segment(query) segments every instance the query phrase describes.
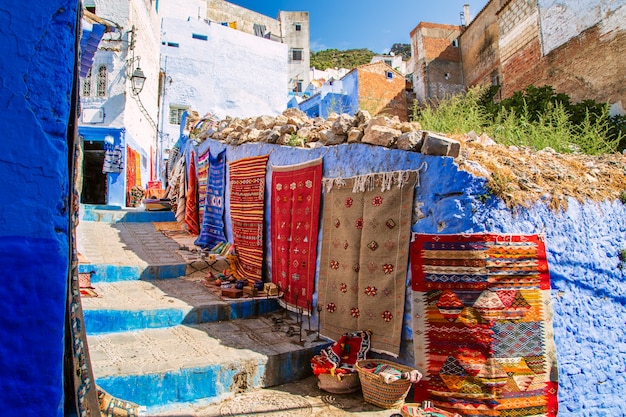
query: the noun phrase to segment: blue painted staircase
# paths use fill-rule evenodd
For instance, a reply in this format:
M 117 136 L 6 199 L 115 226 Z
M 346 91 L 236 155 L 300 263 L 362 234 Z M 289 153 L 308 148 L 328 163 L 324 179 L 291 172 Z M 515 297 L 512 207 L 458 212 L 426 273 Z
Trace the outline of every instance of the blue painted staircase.
M 91 273 L 93 290 L 97 296 L 82 298 L 91 361 L 97 384 L 116 397 L 147 407 L 147 416 L 169 415 L 178 409 L 187 409 L 221 401 L 243 392 L 299 380 L 310 375 L 310 359 L 329 343 L 318 339 L 316 331 L 307 331 L 307 318 L 302 328 L 293 317 L 280 310 L 275 297 L 259 296 L 252 298 L 226 299 L 221 297 L 219 288 L 204 285 L 204 276 L 212 266 L 208 261 L 193 259 L 193 253 L 181 251 L 181 245 L 155 229 L 154 223 L 163 221 L 165 213 L 93 208 L 86 210 L 78 227 L 79 272 Z

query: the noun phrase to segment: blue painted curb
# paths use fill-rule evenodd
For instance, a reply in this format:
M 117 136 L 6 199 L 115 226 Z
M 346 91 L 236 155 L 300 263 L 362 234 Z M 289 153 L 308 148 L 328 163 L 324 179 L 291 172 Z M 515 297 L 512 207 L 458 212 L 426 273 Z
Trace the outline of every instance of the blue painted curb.
M 143 211 L 135 209 L 122 209 L 117 206 L 87 205 L 81 205 L 80 218 L 83 221 L 90 221 L 110 223 L 127 222 L 169 222 L 176 221 L 175 214 L 171 211 Z
M 327 345 L 319 345 L 272 356 L 260 360 L 232 361 L 201 367 L 186 368 L 162 373 L 102 377 L 97 379 L 98 385 L 113 395 L 146 407 L 173 408 L 178 404 L 187 406 L 197 401 L 207 403 L 219 401 L 227 395 L 232 394 L 245 387 L 246 391 L 252 389 L 279 385 L 303 379 L 311 375 L 310 359 L 317 354 Z
M 85 273 L 92 272 L 91 283 L 129 281 L 142 279 L 144 280 L 167 279 L 176 278 L 186 275 L 187 264 L 159 265 L 154 265 L 146 267 L 104 264 L 78 264 L 78 273 Z
M 87 334 L 94 335 L 139 330 L 150 328 L 161 328 L 184 324 L 188 325 L 255 317 L 278 310 L 279 305 L 276 299 L 252 299 L 254 300 L 241 301 L 200 306 L 188 309 L 180 308 L 144 310 L 83 309 Z

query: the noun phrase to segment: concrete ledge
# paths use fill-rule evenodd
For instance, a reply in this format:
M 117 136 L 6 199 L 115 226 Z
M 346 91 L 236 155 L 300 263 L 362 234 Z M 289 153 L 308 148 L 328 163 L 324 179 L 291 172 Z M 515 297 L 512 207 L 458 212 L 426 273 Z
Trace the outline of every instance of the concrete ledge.
M 89 221 L 109 223 L 128 222 L 167 222 L 176 221 L 175 214 L 171 211 L 147 211 L 142 208 L 133 208 L 123 209 L 117 206 L 87 205 L 81 205 L 80 218 L 81 221 Z
M 83 311 L 85 319 L 85 327 L 88 334 L 95 335 L 146 329 L 162 328 L 184 324 L 188 325 L 241 319 L 252 318 L 279 310 L 277 299 L 252 299 L 244 301 L 235 301 L 231 303 L 224 302 L 203 306 L 161 309 L 122 310 L 116 309 L 97 309 L 85 308 Z
M 316 339 L 316 332 L 308 335 L 303 331 L 301 343 L 299 333 L 291 334 L 284 330 L 298 326 L 295 321 L 283 318 L 281 313 L 270 316 L 226 322 L 164 328 L 104 335 L 88 335 L 88 341 L 96 382 L 111 394 L 147 407 L 160 407 L 189 403 L 201 400 L 206 403 L 217 402 L 239 393 L 299 380 L 311 374 L 310 359 L 330 342 Z
M 183 263 L 171 265 L 151 265 L 144 267 L 138 266 L 99 264 L 84 263 L 78 265 L 78 273 L 84 273 L 93 272 L 91 279 L 92 284 L 96 283 L 141 280 L 171 279 L 185 276 L 187 265 Z

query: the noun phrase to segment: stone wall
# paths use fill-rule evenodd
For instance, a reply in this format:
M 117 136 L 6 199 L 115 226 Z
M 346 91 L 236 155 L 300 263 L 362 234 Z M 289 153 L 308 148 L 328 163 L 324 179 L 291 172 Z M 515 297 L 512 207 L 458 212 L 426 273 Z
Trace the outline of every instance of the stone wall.
M 68 120 L 75 115 L 70 112 L 71 89 L 74 73 L 76 29 L 78 2 L 73 0 L 53 0 L 40 3 L 35 8 L 17 0 L 5 0 L 0 5 L 0 37 L 3 47 L 3 57 L 0 61 L 0 125 L 3 135 L 0 145 L 0 174 L 3 179 L 2 191 L 5 198 L 0 214 L 0 264 L 2 268 L 0 291 L 4 315 L 0 323 L 0 401 L 3 415 L 30 416 L 64 416 L 63 374 L 65 333 L 64 328 L 67 292 L 69 248 L 68 149 L 67 144 Z

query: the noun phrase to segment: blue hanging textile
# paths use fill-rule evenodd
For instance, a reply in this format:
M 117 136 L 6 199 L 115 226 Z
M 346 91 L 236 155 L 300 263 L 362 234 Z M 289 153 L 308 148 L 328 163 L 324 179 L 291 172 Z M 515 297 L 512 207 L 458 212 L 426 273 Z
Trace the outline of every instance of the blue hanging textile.
M 225 169 L 225 150 L 223 150 L 214 157 L 210 153 L 209 158 L 209 170 L 207 182 L 205 201 L 201 203 L 205 205 L 203 221 L 200 230 L 200 234 L 193 244 L 203 248 L 212 247 L 219 243 L 227 241 L 224 234 L 224 223 L 223 219 L 224 209 Z

